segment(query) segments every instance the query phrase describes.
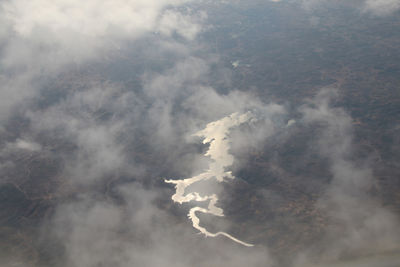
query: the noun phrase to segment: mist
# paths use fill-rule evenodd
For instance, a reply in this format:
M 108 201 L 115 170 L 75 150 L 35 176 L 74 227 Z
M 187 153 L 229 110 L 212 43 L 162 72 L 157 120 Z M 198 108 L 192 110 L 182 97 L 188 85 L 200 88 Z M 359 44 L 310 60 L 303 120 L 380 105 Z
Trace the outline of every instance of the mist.
M 126 266 L 213 266 L 286 267 L 346 265 L 355 266 L 360 262 L 372 265 L 381 257 L 390 264 L 397 263 L 400 240 L 396 195 L 391 193 L 386 198 L 381 172 L 387 166 L 376 159 L 383 155 L 358 140 L 361 130 L 358 115 L 344 100 L 345 83 L 331 63 L 321 74 L 326 80 L 302 87 L 315 72 L 301 73 L 305 78 L 275 72 L 292 65 L 285 58 L 301 60 L 280 38 L 296 33 L 298 26 L 292 27 L 289 13 L 295 10 L 303 17 L 292 20 L 311 31 L 324 31 L 318 16 L 333 5 L 344 6 L 364 19 L 393 19 L 400 6 L 398 1 L 357 1 L 349 7 L 341 3 L 328 4 L 324 1 L 266 1 L 262 5 L 256 1 L 244 2 L 174 0 L 90 1 L 5 0 L 0 2 L 0 192 L 2 203 L 0 234 L 5 237 L 0 254 L 0 265 L 28 267 L 43 266 L 71 267 Z M 257 17 L 257 6 L 268 11 L 262 18 L 272 22 L 264 35 L 238 32 L 253 31 L 262 20 Z M 254 57 L 246 45 L 255 50 L 265 46 L 275 53 L 264 60 L 264 49 Z M 312 50 L 325 61 L 325 43 Z M 390 160 L 396 161 L 396 130 L 391 128 L 394 154 Z M 274 66 L 269 61 L 278 60 L 283 66 Z M 269 81 L 282 83 L 277 90 Z M 272 66 L 265 75 L 258 70 Z M 270 38 L 261 45 L 257 42 L 266 36 Z M 287 50 L 279 53 L 279 45 Z

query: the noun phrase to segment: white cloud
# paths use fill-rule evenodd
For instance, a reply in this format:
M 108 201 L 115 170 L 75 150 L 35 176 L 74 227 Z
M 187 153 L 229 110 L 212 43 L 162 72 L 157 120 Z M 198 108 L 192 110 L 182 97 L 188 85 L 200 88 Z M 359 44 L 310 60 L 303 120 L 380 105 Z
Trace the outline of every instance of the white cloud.
M 192 41 L 201 30 L 201 21 L 205 15 L 195 15 L 193 11 L 177 9 L 191 0 L 108 0 L 104 1 L 96 0 L 81 1 L 73 0 L 5 0 L 0 2 L 0 67 L 2 71 L 0 78 L 0 120 L 5 120 L 19 108 L 26 108 L 26 103 L 38 95 L 44 81 L 49 77 L 53 77 L 68 70 L 73 67 L 96 63 L 102 64 L 110 61 L 110 57 L 119 51 L 121 47 L 132 47 L 135 42 L 157 31 L 163 33 L 157 37 L 153 36 L 158 42 L 157 46 L 175 50 L 178 45 L 176 41 L 172 41 L 171 35 L 176 34 Z M 191 12 L 190 16 L 180 12 Z
M 400 0 L 367 0 L 365 3 L 365 8 L 364 6 L 365 11 L 371 12 L 377 15 L 387 15 L 397 11 L 400 9 Z
M 14 67 L 28 66 L 36 68 L 43 68 L 47 71 L 51 71 L 65 64 L 80 63 L 103 57 L 102 53 L 120 47 L 118 43 L 139 38 L 145 34 L 159 30 L 168 35 L 175 32 L 189 39 L 193 39 L 200 30 L 200 25 L 195 23 L 189 16 L 185 16 L 173 8 L 188 2 L 188 0 L 154 0 L 150 1 L 138 0 L 108 0 L 104 1 L 94 0 L 83 1 L 71 0 L 59 0 L 55 1 L 45 0 L 8 0 L 0 3 L 0 16 L 4 22 L 0 29 L 0 42 L 6 43 L 2 60 L 4 67 Z
M 312 11 L 316 9 L 326 7 L 324 6 L 334 4 L 339 5 L 345 4 L 350 7 L 352 7 L 360 10 L 361 12 L 375 14 L 373 15 L 383 16 L 392 14 L 400 9 L 400 0 L 365 0 L 353 1 L 331 0 L 332 1 L 324 0 L 295 0 L 292 2 L 297 2 L 301 3 L 302 7 L 308 11 Z
M 134 37 L 145 32 L 152 31 L 157 25 L 157 21 L 164 8 L 168 6 L 178 6 L 188 1 L 186 0 L 154 0 L 150 1 L 140 0 L 107 0 L 103 1 L 93 0 L 84 1 L 72 0 L 58 0 L 54 1 L 46 0 L 11 0 L 2 2 L 3 15 L 12 23 L 13 30 L 19 35 L 25 38 L 29 38 L 39 31 L 44 30 L 60 38 L 62 34 L 67 32 L 76 33 L 89 37 L 102 37 L 119 34 Z
M 29 141 L 21 139 L 17 139 L 15 143 L 11 145 L 18 149 L 20 149 L 32 151 L 40 151 L 41 149 L 41 145 L 34 142 Z
M 102 265 L 119 267 L 142 266 L 154 267 L 159 266 L 172 267 L 181 267 L 194 266 L 198 267 L 221 266 L 240 267 L 244 266 L 261 267 L 275 266 L 266 248 L 256 247 L 248 250 L 220 239 L 205 239 L 194 233 L 189 225 L 185 226 L 164 210 L 160 209 L 154 204 L 157 196 L 162 192 L 145 190 L 139 184 L 126 184 L 118 190 L 121 198 L 125 204 L 123 206 L 93 198 L 81 196 L 75 201 L 71 201 L 59 206 L 47 236 L 53 240 L 59 240 L 63 244 L 65 253 L 59 261 L 67 266 L 89 267 Z
M 340 259 L 344 255 L 362 255 L 393 250 L 397 248 L 399 240 L 398 217 L 380 203 L 378 199 L 371 196 L 368 192 L 376 183 L 371 166 L 365 160 L 359 159 L 355 160 L 352 127 L 352 119 L 343 109 L 332 107 L 329 101 L 337 94 L 336 90 L 323 89 L 314 99 L 310 100 L 309 105 L 302 106 L 303 120 L 308 124 L 312 124 L 322 130 L 316 141 L 317 149 L 321 156 L 326 158 L 329 162 L 332 179 L 321 198 L 317 202 L 318 209 L 329 216 L 331 224 L 324 236 L 316 249 L 319 259 L 332 260 Z
M 201 30 L 201 25 L 194 22 L 193 16 L 184 15 L 171 10 L 167 10 L 163 15 L 160 20 L 159 24 L 158 29 L 161 33 L 167 36 L 171 36 L 174 32 L 184 37 L 189 40 L 193 40 L 196 36 Z M 204 13 L 200 13 L 197 19 L 200 20 L 204 19 L 207 15 Z
M 90 184 L 119 169 L 129 170 L 134 164 L 128 164 L 125 157 L 123 144 L 118 139 L 120 134 L 129 130 L 129 120 L 124 116 L 135 116 L 131 112 L 129 105 L 135 106 L 134 94 L 130 92 L 125 92 L 116 85 L 108 84 L 95 83 L 87 85 L 87 88 L 72 93 L 65 99 L 51 106 L 47 109 L 33 112 L 33 111 L 26 113 L 32 124 L 32 129 L 37 135 L 59 131 L 63 132 L 63 139 L 74 143 L 77 148 L 71 157 L 65 157 L 66 162 L 64 171 L 65 175 L 70 181 L 86 184 Z M 110 117 L 106 119 L 101 116 Z

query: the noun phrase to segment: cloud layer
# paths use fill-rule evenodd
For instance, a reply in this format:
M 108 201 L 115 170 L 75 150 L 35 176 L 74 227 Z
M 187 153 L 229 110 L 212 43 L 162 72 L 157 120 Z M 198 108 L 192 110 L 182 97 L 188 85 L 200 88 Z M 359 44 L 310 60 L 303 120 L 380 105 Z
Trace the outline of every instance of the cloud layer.
M 12 185 L 32 207 L 27 214 L 39 214 L 32 227 L 41 230 L 32 237 L 33 246 L 50 262 L 35 261 L 34 265 L 67 267 L 126 266 L 277 266 L 275 257 L 265 245 L 256 243 L 254 248 L 244 248 L 220 238 L 205 238 L 197 234 L 186 220 L 187 206 L 180 207 L 172 203 L 173 188 L 164 183 L 164 178 L 193 177 L 205 171 L 213 159 L 203 156 L 208 146 L 192 135 L 210 123 L 235 113 L 251 112 L 258 120 L 246 123 L 229 133 L 229 151 L 237 158 L 231 158 L 221 172 L 240 171 L 250 157 L 256 157 L 266 144 L 276 144 L 273 154 L 280 149 L 281 139 L 296 138 L 296 128 L 310 129 L 311 151 L 328 162 L 329 183 L 325 184 L 315 207 L 331 219 L 320 241 L 308 249 L 301 250 L 293 266 L 339 259 L 349 254 L 360 255 L 396 249 L 399 219 L 369 194 L 376 181 L 368 161 L 354 157 L 352 118 L 342 109 L 332 107 L 330 101 L 335 97 L 331 90 L 323 90 L 302 104 L 301 108 L 263 99 L 255 93 L 220 89 L 219 85 L 231 87 L 230 70 L 207 44 L 197 38 L 206 28 L 207 12 L 191 8 L 187 0 L 139 0 L 89 1 L 5 0 L 0 2 L 0 163 L 0 185 Z M 231 232 L 242 239 L 250 219 L 237 226 L 233 216 L 221 221 L 203 215 L 201 219 L 214 233 L 213 227 Z M 366 1 L 363 5 L 368 12 L 385 15 L 399 8 L 397 1 Z M 225 188 L 211 185 L 200 189 L 223 192 Z M 15 261 L 30 267 L 29 260 L 22 257 Z M 284 163 L 271 157 L 273 163 L 278 170 Z M 23 234 L 30 222 L 16 226 Z M 48 205 L 45 212 L 34 205 Z

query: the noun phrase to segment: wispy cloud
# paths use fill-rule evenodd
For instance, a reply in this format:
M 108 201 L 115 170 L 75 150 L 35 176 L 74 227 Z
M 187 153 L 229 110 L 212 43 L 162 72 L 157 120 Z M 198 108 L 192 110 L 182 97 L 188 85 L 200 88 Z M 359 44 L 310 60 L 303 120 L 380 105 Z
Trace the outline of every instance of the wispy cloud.
M 371 196 L 370 191 L 376 184 L 372 169 L 367 159 L 354 159 L 354 149 L 352 119 L 343 109 L 332 107 L 330 101 L 338 92 L 333 89 L 324 89 L 306 105 L 301 108 L 303 115 L 304 122 L 308 124 L 314 124 L 314 127 L 322 127 L 322 131 L 316 142 L 321 156 L 328 159 L 332 176 L 330 183 L 317 203 L 318 209 L 328 215 L 330 219 L 330 224 L 321 242 L 317 242 L 316 247 L 306 251 L 320 260 L 330 261 L 340 259 L 347 255 L 359 255 L 396 250 L 399 242 L 399 234 L 398 230 L 399 218 L 392 212 L 384 207 L 380 201 Z
M 30 201 L 29 185 L 46 188 L 46 192 L 34 197 L 49 204 L 49 211 L 38 224 L 42 231 L 34 243 L 46 252 L 53 250 L 59 267 L 119 266 L 133 266 L 274 266 L 274 260 L 267 248 L 257 244 L 250 250 L 218 238 L 212 239 L 197 235 L 186 219 L 187 207 L 177 207 L 169 200 L 174 191 L 162 182 L 164 178 L 190 177 L 203 172 L 211 161 L 204 154 L 205 146 L 192 135 L 210 123 L 236 112 L 243 113 L 251 111 L 258 120 L 236 128 L 229 133 L 229 153 L 242 156 L 229 161 L 225 167 L 239 169 L 246 164 L 247 150 L 260 149 L 272 138 L 290 138 L 291 126 L 316 127 L 321 130 L 312 136 L 320 156 L 328 159 L 332 178 L 317 206 L 332 218 L 332 225 L 322 239 L 319 249 L 312 248 L 305 252 L 307 262 L 316 255 L 335 260 L 348 252 L 363 253 L 370 251 L 390 249 L 398 242 L 398 218 L 368 195 L 368 191 L 374 184 L 373 172 L 367 161 L 353 161 L 352 119 L 344 110 L 330 106 L 331 91 L 324 90 L 301 107 L 299 118 L 288 120 L 288 112 L 282 104 L 263 102 L 256 94 L 234 90 L 221 94 L 212 86 L 227 79 L 215 74 L 223 71 L 218 57 L 205 55 L 195 50 L 204 45 L 195 39 L 205 28 L 206 13 L 188 8 L 184 0 L 85 1 L 5 0 L 0 2 L 0 138 L 0 182 L 12 183 Z M 366 1 L 367 9 L 398 9 L 396 1 Z M 229 228 L 230 222 L 220 224 Z
M 370 12 L 377 15 L 388 15 L 393 13 L 399 10 L 400 8 L 400 1 L 398 0 L 367 0 L 365 3 L 364 10 L 368 12 Z

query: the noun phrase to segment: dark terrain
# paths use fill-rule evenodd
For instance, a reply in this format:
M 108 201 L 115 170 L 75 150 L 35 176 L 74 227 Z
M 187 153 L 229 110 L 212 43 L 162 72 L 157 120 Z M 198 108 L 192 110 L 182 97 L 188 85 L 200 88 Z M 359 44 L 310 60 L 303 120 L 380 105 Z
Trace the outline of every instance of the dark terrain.
M 216 77 L 211 78 L 210 85 L 222 93 L 235 89 L 251 92 L 264 102 L 275 102 L 288 106 L 290 118 L 299 118 L 298 108 L 322 88 L 330 88 L 338 90 L 338 97 L 332 101 L 332 106 L 344 109 L 352 117 L 354 151 L 353 157 L 361 161 L 367 160 L 377 183 L 367 191 L 368 195 L 378 200 L 386 208 L 400 217 L 400 14 L 395 14 L 389 17 L 370 17 L 344 5 L 334 9 L 323 9 L 311 14 L 295 5 L 266 3 L 255 6 L 218 8 L 210 4 L 206 9 L 209 14 L 209 23 L 216 26 L 199 37 L 208 45 L 204 49 L 211 53 L 219 54 L 220 60 L 214 68 L 225 69 L 231 76 L 231 82 L 225 82 Z M 261 147 L 250 149 L 245 157 L 247 164 L 233 170 L 237 180 L 227 184 L 221 202 L 228 220 L 233 220 L 231 232 L 259 246 L 265 245 L 284 262 L 286 255 L 292 255 L 316 243 L 332 224 L 327 215 L 319 211 L 316 203 L 332 179 L 327 159 L 310 150 L 317 127 L 295 126 L 295 137 L 267 142 Z M 26 261 L 35 266 L 54 266 L 63 256 L 63 245 L 43 237 L 57 206 L 77 198 L 79 194 L 94 189 L 70 184 L 62 171 L 64 160 L 74 154 L 77 147 L 63 138 L 63 134 L 49 133 L 49 136 L 37 136 L 48 153 L 15 151 L 0 155 L 3 177 L 0 186 L 0 255 L 9 266 L 25 266 Z M 131 182 L 137 182 L 162 192 L 155 200 L 157 207 L 172 214 L 179 223 L 186 224 L 186 213 L 169 200 L 173 190 L 162 181 L 166 177 L 187 176 L 175 168 L 168 151 L 154 151 L 151 138 L 144 132 L 141 139 L 129 140 L 129 136 L 119 137 L 132 143 L 124 149 L 133 161 L 156 167 L 147 170 L 134 177 L 117 172 L 104 175 L 96 188 L 96 197 L 122 206 L 126 205 L 115 188 Z M 63 97 L 63 90 L 80 90 L 79 82 L 84 77 L 72 72 L 49 82 L 47 86 L 56 92 L 43 94 L 35 109 L 44 110 Z M 1 146 L 20 137 L 31 125 L 20 114 L 16 114 L 1 133 Z M 139 91 L 141 65 L 126 59 L 120 59 L 127 67 L 120 71 L 138 73 L 123 83 Z M 107 121 L 112 117 L 111 111 L 99 110 L 97 119 Z M 202 145 L 187 145 L 187 154 L 204 150 Z M 88 71 L 104 75 L 107 71 L 97 66 Z M 125 78 L 122 72 L 121 76 L 111 74 L 103 79 L 117 80 Z M 232 66 L 233 61 L 240 61 L 237 67 Z

